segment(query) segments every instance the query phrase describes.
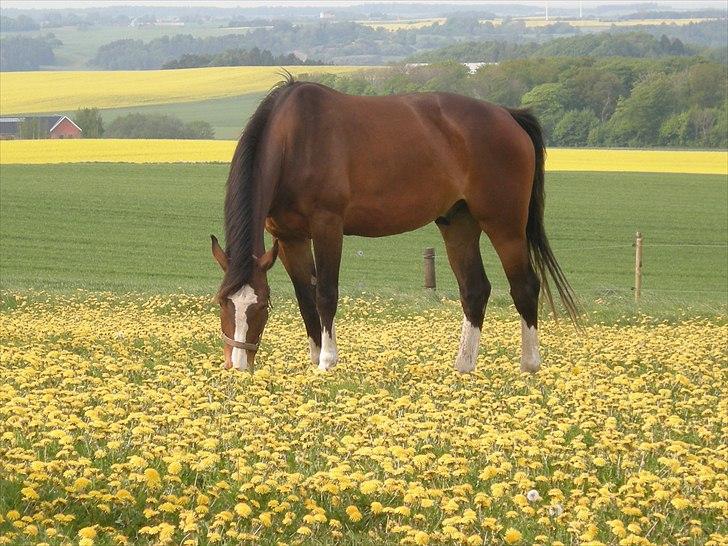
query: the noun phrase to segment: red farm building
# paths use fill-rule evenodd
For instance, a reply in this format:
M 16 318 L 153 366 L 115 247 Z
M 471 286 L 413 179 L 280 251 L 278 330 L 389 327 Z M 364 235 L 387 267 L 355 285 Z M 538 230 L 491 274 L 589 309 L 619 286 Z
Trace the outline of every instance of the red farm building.
M 19 139 L 28 138 L 43 139 L 47 138 L 56 139 L 81 138 L 82 134 L 82 130 L 71 119 L 64 115 L 47 116 L 5 117 L 0 118 L 0 139 Z

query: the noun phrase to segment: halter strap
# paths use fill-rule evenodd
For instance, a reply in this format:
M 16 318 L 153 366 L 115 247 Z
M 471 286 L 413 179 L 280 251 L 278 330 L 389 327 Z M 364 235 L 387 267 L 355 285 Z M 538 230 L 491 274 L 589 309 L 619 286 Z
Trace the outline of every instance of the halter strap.
M 251 351 L 257 351 L 260 343 L 255 343 L 243 342 L 235 340 L 226 336 L 224 332 L 221 332 L 221 337 L 225 344 L 234 347 Z

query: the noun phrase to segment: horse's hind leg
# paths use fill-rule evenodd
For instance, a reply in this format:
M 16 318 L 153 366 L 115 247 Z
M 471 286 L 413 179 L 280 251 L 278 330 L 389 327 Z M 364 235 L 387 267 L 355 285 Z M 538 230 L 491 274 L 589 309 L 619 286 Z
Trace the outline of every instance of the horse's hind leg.
M 437 222 L 444 240 L 450 265 L 457 279 L 464 315 L 459 349 L 454 368 L 461 372 L 471 372 L 476 366 L 480 338 L 486 305 L 491 291 L 491 287 L 484 270 L 479 245 L 481 229 L 465 207 L 446 220 Z
M 491 229 L 486 231 L 500 259 L 510 285 L 510 292 L 516 308 L 521 316 L 522 351 L 521 360 L 521 371 L 534 373 L 539 370 L 541 362 L 537 332 L 538 322 L 538 302 L 540 287 L 540 282 L 530 263 L 527 241 L 524 233 L 520 235 L 505 235 L 497 230 Z
M 309 239 L 280 241 L 280 258 L 292 282 L 299 307 L 308 335 L 311 361 L 318 366 L 321 347 L 321 325 L 316 306 L 316 272 Z

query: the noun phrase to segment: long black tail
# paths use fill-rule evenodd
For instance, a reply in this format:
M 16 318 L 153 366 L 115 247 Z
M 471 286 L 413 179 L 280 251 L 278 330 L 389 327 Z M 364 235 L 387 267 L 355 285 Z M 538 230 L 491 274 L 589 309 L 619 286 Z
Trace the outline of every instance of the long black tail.
M 572 289 L 556 259 L 550 247 L 544 225 L 544 213 L 545 203 L 544 180 L 545 147 L 543 137 L 542 129 L 538 120 L 529 110 L 510 109 L 510 113 L 517 122 L 529 135 L 534 145 L 536 156 L 536 164 L 532 190 L 529 206 L 529 214 L 526 229 L 527 240 L 531 263 L 539 277 L 547 299 L 555 314 L 556 310 L 547 277 L 547 273 L 552 278 L 564 306 L 570 318 L 574 324 L 578 325 L 579 309 Z

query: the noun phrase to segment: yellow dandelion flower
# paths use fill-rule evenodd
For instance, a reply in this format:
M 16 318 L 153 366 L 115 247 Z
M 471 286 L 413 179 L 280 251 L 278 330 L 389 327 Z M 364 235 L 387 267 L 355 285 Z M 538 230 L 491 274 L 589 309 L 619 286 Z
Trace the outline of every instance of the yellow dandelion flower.
M 507 544 L 515 544 L 519 543 L 522 539 L 522 533 L 514 528 L 508 528 L 504 534 L 504 539 Z
M 146 468 L 144 471 L 144 476 L 146 481 L 147 487 L 152 489 L 160 487 L 161 483 L 161 478 L 157 470 L 152 468 Z
M 24 499 L 29 500 L 35 500 L 39 498 L 38 494 L 33 487 L 25 487 L 21 489 L 21 495 L 22 493 Z
M 96 538 L 97 534 L 96 528 L 94 526 L 90 527 L 85 527 L 79 530 L 77 535 L 81 538 L 93 539 Z
M 368 495 L 375 492 L 379 489 L 381 481 L 376 480 L 369 480 L 361 483 L 359 488 L 362 494 Z
M 429 534 L 423 531 L 417 531 L 414 536 L 414 540 L 415 544 L 420 545 L 425 545 L 429 544 L 430 540 L 430 538 Z
M 244 518 L 248 517 L 252 512 L 251 507 L 246 503 L 242 503 L 235 504 L 234 510 L 237 515 Z
M 671 500 L 671 504 L 678 510 L 683 510 L 691 506 L 691 502 L 689 500 L 682 498 L 674 498 Z
M 362 519 L 362 515 L 358 508 L 353 505 L 349 505 L 345 511 L 347 515 L 352 522 L 357 522 Z

